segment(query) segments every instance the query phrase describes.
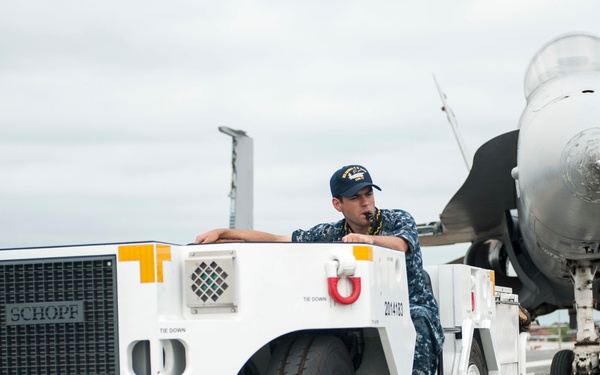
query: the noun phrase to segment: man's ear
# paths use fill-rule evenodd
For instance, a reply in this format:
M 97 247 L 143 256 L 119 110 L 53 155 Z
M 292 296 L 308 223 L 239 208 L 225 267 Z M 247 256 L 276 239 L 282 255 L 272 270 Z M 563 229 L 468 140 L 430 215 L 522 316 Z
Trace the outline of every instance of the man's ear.
M 339 198 L 333 197 L 332 200 L 332 204 L 334 207 L 338 212 L 342 212 L 341 204 L 343 203 L 338 199 Z

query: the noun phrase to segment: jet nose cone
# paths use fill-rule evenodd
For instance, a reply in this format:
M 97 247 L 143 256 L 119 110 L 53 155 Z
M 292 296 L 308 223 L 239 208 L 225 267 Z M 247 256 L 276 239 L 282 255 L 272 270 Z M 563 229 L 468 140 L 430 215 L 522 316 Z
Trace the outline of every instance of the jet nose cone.
M 592 203 L 600 203 L 600 128 L 590 128 L 579 133 L 570 140 L 565 147 L 561 156 L 562 170 L 562 176 L 570 192 L 577 197 L 585 202 Z

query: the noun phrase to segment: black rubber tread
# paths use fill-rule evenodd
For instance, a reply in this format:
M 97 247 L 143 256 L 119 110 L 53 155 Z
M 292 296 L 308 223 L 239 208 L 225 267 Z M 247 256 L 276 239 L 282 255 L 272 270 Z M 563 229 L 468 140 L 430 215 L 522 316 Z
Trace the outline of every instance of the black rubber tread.
M 550 371 L 550 375 L 572 375 L 572 366 L 574 359 L 574 352 L 571 350 L 561 350 L 554 354 L 551 364 Z
M 297 337 L 278 345 L 271 359 L 267 375 L 354 375 L 354 368 L 346 347 L 338 337 L 321 335 L 307 335 Z
M 303 375 L 308 354 L 314 341 L 318 336 L 313 335 L 309 335 L 300 337 L 295 341 L 289 353 L 287 362 L 285 375 L 291 374 L 298 375 Z
M 472 342 L 470 355 L 469 360 L 469 367 L 474 366 L 478 369 L 481 375 L 487 375 L 488 371 L 487 366 L 482 348 L 478 338 L 475 336 Z
M 295 337 L 289 337 L 279 343 L 278 343 L 270 359 L 266 375 L 284 375 L 289 353 L 291 348 L 295 341 Z

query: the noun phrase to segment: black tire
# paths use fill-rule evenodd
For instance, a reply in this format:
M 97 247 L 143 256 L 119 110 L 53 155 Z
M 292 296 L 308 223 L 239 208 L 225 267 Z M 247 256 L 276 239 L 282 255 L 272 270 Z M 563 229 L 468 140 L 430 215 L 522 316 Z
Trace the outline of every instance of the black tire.
M 243 367 L 238 373 L 237 375 L 260 375 L 260 372 L 253 361 L 250 359 Z
M 468 375 L 487 375 L 488 373 L 487 364 L 486 366 L 485 357 L 481 345 L 478 339 L 475 336 L 472 342 L 471 350 L 467 372 Z
M 572 375 L 572 366 L 574 359 L 574 352 L 571 350 L 559 350 L 553 357 L 551 364 L 550 371 L 550 375 Z
M 273 353 L 270 358 L 266 375 L 282 375 L 286 374 L 286 366 L 289 353 L 293 344 L 296 338 L 292 337 L 284 340 L 277 344 Z
M 279 345 L 273 354 L 268 368 L 267 375 L 355 375 L 353 364 L 344 343 L 338 338 L 333 336 L 305 335 L 284 342 Z

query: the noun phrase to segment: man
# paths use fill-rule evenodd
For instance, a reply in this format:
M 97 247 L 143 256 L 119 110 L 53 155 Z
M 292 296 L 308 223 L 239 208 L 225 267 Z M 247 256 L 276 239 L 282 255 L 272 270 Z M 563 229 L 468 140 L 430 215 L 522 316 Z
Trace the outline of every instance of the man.
M 327 223 L 319 224 L 307 230 L 296 230 L 290 235 L 277 235 L 259 231 L 226 229 L 216 229 L 197 236 L 195 244 L 218 242 L 220 240 L 239 240 L 251 242 L 333 242 L 337 241 L 367 243 L 385 247 L 405 253 L 409 293 L 410 312 L 417 334 L 413 370 L 413 374 L 435 374 L 438 363 L 438 356 L 444 342 L 443 331 L 439 321 L 438 307 L 429 288 L 425 282 L 420 246 L 415 221 L 407 211 L 379 209 L 375 207 L 373 188 L 382 190 L 374 184 L 368 171 L 360 165 L 344 166 L 334 173 L 330 180 L 330 187 L 332 195 L 332 203 L 335 209 L 343 214 L 345 218 L 335 223 Z

